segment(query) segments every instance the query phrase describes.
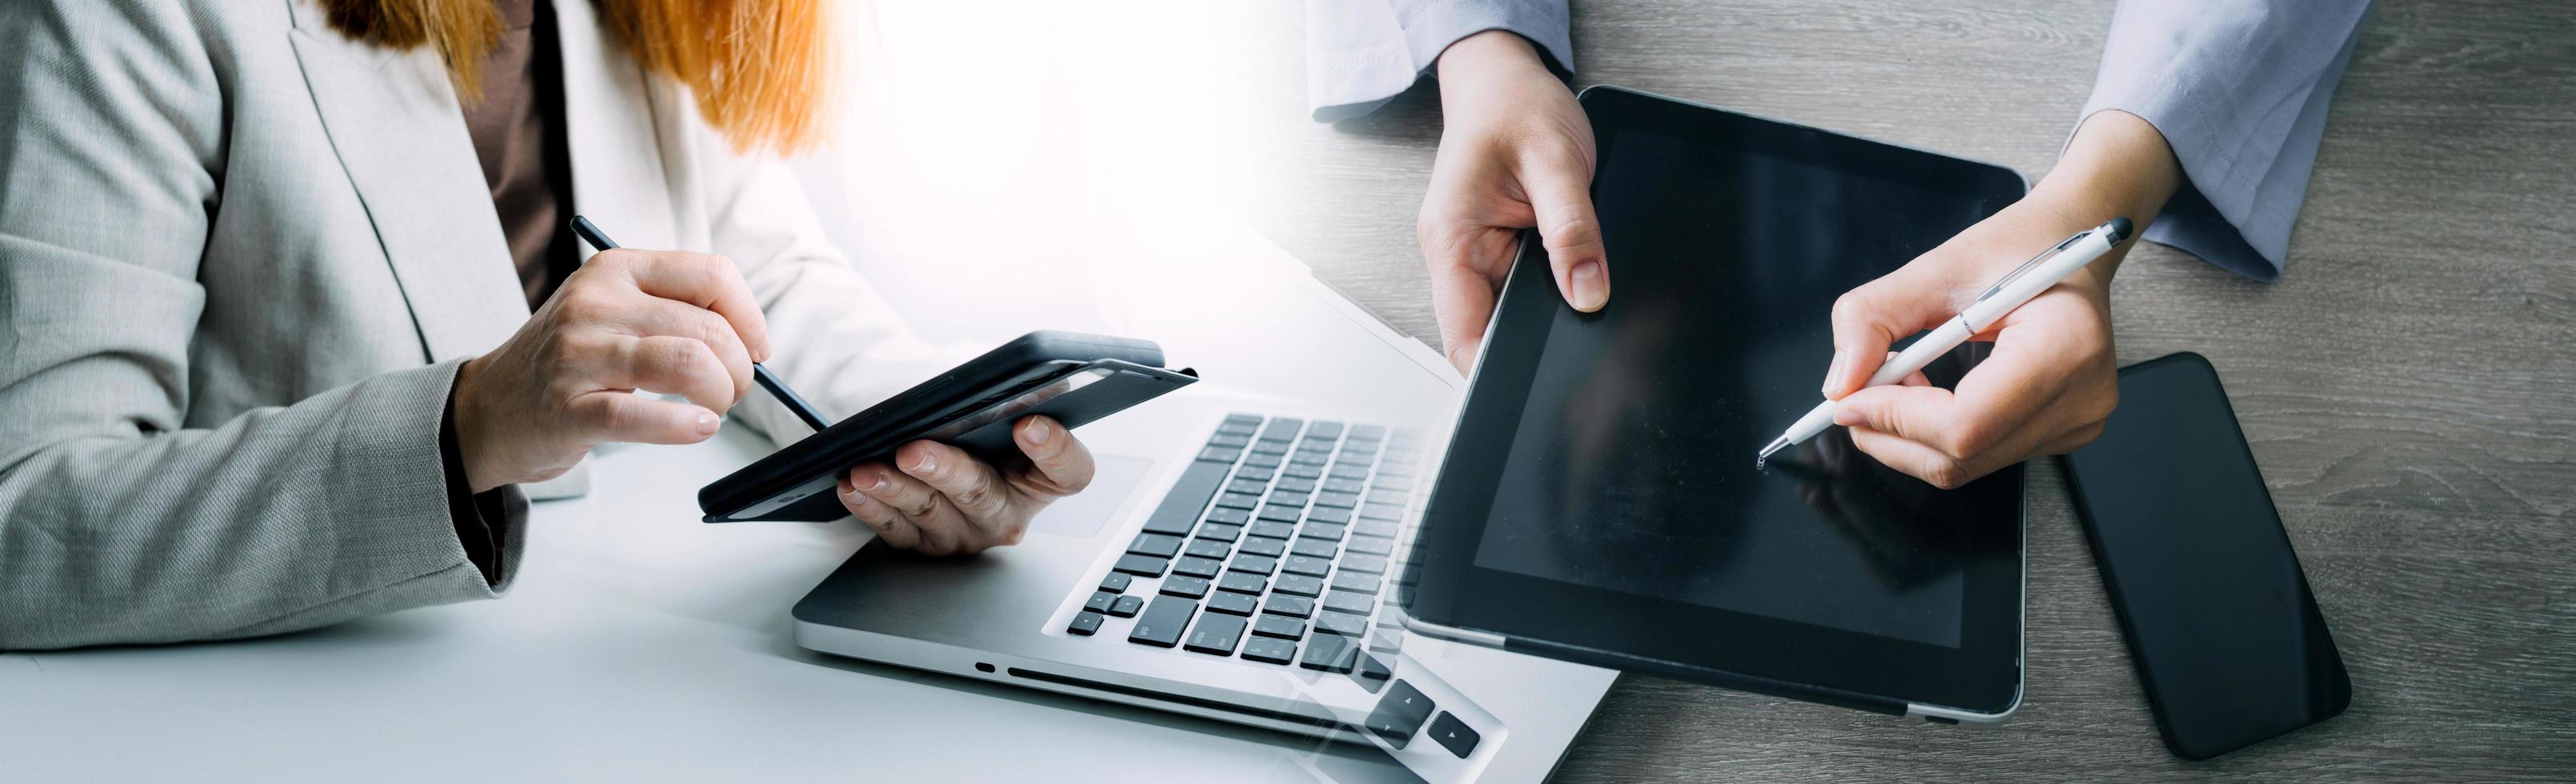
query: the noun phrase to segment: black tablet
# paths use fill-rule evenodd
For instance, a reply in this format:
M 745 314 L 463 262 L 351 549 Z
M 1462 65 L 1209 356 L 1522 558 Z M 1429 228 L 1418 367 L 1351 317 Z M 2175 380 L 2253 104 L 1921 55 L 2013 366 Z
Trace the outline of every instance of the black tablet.
M 1802 699 L 1949 721 L 1998 721 L 2018 704 L 2021 685 L 2023 470 L 2017 465 L 1948 492 L 1889 469 L 1855 449 L 1839 427 L 1756 469 L 1754 453 L 1815 403 L 1831 352 L 1829 310 L 1839 294 L 1891 271 L 2021 197 L 2025 181 L 2009 169 L 1615 88 L 1593 87 L 1580 96 L 1600 145 L 1593 194 L 1609 260 L 1613 296 L 1599 313 L 1582 314 L 1562 303 L 1540 244 L 1527 237 L 1505 286 L 1414 549 L 1414 570 L 1398 598 L 1424 631 L 1607 666 L 1644 670 Z M 1952 385 L 1981 354 L 1973 343 L 1925 371 L 1936 384 Z
M 1018 419 L 1031 415 L 1048 415 L 1067 428 L 1075 428 L 1196 381 L 1193 370 L 1164 370 L 1162 350 L 1150 341 L 1058 331 L 1035 331 L 1017 338 L 763 458 L 702 488 L 698 497 L 706 523 L 758 520 L 825 521 L 848 515 L 833 491 L 840 473 L 859 463 L 887 459 L 902 445 L 920 439 L 952 444 L 989 461 L 1014 459 L 1017 449 L 1009 430 Z

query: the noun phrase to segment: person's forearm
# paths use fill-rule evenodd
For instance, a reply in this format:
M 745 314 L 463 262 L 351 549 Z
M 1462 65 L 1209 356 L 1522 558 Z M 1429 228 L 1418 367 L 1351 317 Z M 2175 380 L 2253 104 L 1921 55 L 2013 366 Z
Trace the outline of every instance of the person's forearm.
M 2069 142 L 2057 165 L 2035 186 L 2028 199 L 2049 206 L 2073 225 L 2088 226 L 2118 215 L 2132 219 L 2141 233 L 2183 182 L 2180 167 L 2164 137 L 2147 121 L 2123 111 L 2111 110 L 2096 113 L 2086 120 Z M 2116 256 L 2085 271 L 2096 277 L 2108 280 L 2119 266 Z

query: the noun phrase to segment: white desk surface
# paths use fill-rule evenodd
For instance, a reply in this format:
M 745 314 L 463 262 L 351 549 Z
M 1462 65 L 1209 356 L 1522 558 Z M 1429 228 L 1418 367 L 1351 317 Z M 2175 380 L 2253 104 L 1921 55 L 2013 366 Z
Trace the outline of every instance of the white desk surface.
M 827 656 L 794 647 L 786 608 L 865 541 L 866 531 L 852 523 L 706 525 L 696 521 L 695 489 L 767 448 L 755 435 L 731 432 L 697 447 L 618 447 L 594 459 L 591 495 L 537 505 L 516 587 L 502 600 L 417 609 L 310 632 L 240 642 L 0 655 L 0 781 L 337 780 L 433 781 L 602 780 L 1145 780 L 1316 781 L 1301 762 L 1319 743 L 1288 735 Z M 1328 777 L 1344 782 L 1409 778 L 1374 749 L 1324 743 Z

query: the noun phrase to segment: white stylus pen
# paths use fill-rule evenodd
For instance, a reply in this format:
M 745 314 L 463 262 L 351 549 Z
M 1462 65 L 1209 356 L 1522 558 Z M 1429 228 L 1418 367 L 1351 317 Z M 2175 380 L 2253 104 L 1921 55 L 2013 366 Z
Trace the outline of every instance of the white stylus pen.
M 1984 292 L 1960 314 L 1922 337 L 1880 367 L 1864 386 L 1892 385 L 1923 368 L 2061 280 L 2108 253 L 2131 234 L 2134 224 L 2126 217 L 2116 217 L 2098 226 L 2078 233 L 2044 251 L 2009 272 Z M 1837 402 L 1828 399 L 1803 416 L 1757 454 L 1757 468 L 1772 454 L 1809 439 L 1831 426 Z

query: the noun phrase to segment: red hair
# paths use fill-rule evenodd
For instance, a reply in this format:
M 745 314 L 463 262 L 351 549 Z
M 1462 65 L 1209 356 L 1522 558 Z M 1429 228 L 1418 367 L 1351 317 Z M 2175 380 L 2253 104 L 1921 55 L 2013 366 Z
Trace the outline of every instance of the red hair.
M 688 86 L 704 119 L 743 152 L 763 147 L 789 154 L 819 145 L 828 131 L 828 98 L 835 66 L 831 58 L 829 0 L 591 0 L 600 12 L 602 28 L 648 71 Z M 331 26 L 354 39 L 399 50 L 428 46 L 441 54 L 462 97 L 479 100 L 481 63 L 505 30 L 492 0 L 320 0 Z

